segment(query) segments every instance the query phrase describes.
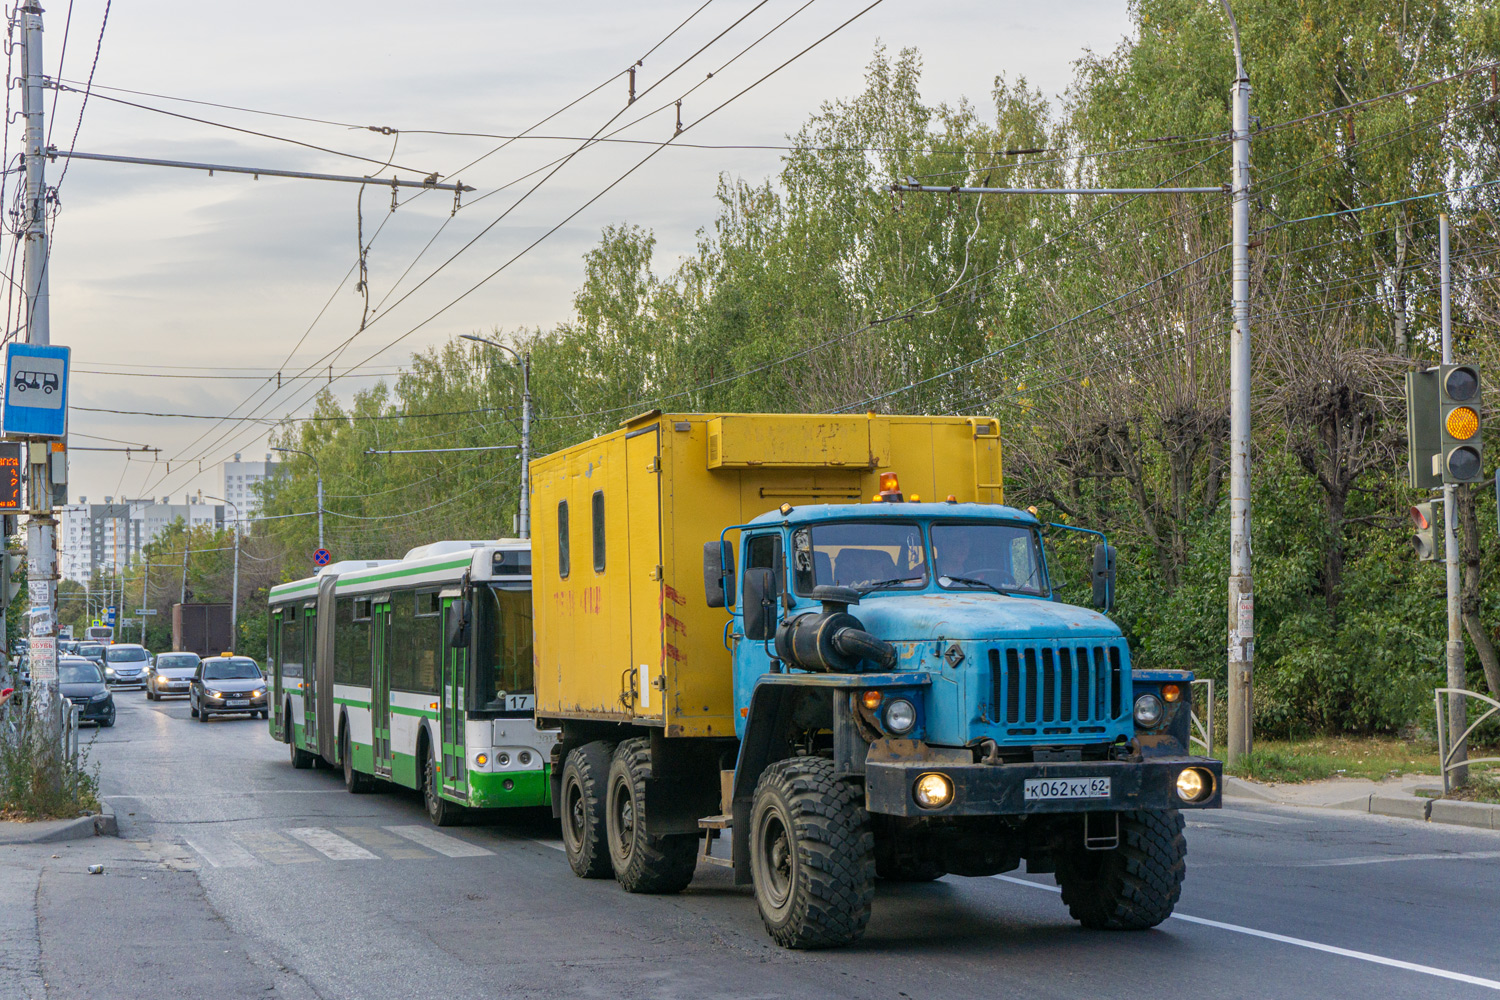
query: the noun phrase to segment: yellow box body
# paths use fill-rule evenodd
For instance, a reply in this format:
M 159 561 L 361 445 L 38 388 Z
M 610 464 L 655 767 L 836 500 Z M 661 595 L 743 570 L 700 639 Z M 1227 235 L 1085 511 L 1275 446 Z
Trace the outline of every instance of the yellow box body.
M 591 719 L 665 727 L 668 736 L 734 736 L 731 655 L 725 644 L 726 611 L 705 606 L 702 549 L 727 529 L 782 505 L 868 502 L 878 491 L 881 472 L 896 472 L 906 499 L 1003 503 L 999 422 L 991 418 L 769 414 L 650 414 L 629 420 L 619 430 L 531 462 L 536 716 L 546 719 Z

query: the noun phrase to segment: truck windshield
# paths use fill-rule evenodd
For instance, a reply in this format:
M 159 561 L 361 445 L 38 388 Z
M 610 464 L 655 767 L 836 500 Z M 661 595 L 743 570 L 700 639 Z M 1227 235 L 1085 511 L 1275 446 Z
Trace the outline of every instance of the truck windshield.
M 961 523 L 935 524 L 931 529 L 935 569 L 940 587 L 959 590 L 993 590 L 1037 596 L 1046 596 L 1047 587 L 1041 565 L 1037 535 L 1034 529 L 1023 525 L 969 522 Z
M 529 590 L 476 585 L 474 589 L 476 638 L 474 678 L 471 690 L 471 707 L 476 710 L 531 709 L 531 703 L 518 700 L 516 696 L 533 694 L 533 666 L 531 596 Z
M 809 595 L 815 586 L 834 585 L 865 589 L 919 589 L 926 583 L 926 552 L 919 524 L 881 520 L 826 523 L 800 528 L 793 535 L 794 586 L 798 594 Z

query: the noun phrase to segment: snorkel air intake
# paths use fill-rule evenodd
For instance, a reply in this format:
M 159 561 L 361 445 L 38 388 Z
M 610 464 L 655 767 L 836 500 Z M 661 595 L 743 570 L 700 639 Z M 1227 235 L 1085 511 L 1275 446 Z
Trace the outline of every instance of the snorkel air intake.
M 809 671 L 843 673 L 859 671 L 861 661 L 869 661 L 886 670 L 893 669 L 897 661 L 895 647 L 865 631 L 861 622 L 847 612 L 848 605 L 859 603 L 860 593 L 852 588 L 825 585 L 814 588 L 811 595 L 822 602 L 823 611 L 805 613 L 784 622 L 778 627 L 774 640 L 777 655 L 786 662 Z

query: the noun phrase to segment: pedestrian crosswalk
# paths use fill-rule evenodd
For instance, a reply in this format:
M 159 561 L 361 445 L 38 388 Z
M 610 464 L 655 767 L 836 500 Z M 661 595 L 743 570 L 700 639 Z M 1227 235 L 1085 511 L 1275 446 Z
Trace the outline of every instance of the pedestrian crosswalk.
M 179 837 L 181 845 L 140 843 L 143 851 L 154 845 L 162 854 L 183 854 L 182 845 L 202 860 L 202 867 L 228 869 L 323 862 L 443 860 L 492 856 L 495 852 L 466 838 L 421 825 L 296 827 L 281 830 L 249 829 L 197 832 Z

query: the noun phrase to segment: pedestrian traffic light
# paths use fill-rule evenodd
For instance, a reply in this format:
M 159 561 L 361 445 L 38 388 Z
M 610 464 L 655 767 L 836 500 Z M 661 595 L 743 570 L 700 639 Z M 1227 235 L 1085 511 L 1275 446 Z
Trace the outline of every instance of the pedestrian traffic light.
M 1482 480 L 1481 406 L 1481 387 L 1479 369 L 1472 365 L 1441 365 L 1439 369 L 1439 394 L 1441 473 L 1443 484 L 1475 483 Z
M 1430 489 L 1442 485 L 1443 479 L 1438 459 L 1441 447 L 1441 434 L 1439 424 L 1439 408 L 1438 369 L 1421 370 L 1406 373 L 1407 432 L 1409 485 L 1414 489 Z
M 1419 561 L 1430 562 L 1438 560 L 1433 513 L 1433 503 L 1421 503 L 1411 507 L 1410 511 L 1415 527 L 1415 533 L 1411 539 Z
M 7 550 L 0 554 L 0 613 L 9 605 L 24 584 L 14 578 L 19 561 L 16 555 Z

